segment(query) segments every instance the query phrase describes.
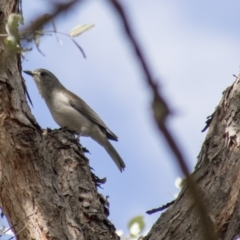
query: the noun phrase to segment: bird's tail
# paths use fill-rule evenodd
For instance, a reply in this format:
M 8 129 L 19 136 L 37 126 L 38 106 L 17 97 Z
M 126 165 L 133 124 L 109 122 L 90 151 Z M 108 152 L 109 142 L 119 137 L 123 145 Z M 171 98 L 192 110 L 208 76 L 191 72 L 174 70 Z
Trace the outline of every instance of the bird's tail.
M 118 153 L 109 141 L 106 138 L 105 144 L 103 146 L 117 166 L 121 172 L 123 171 L 125 167 L 125 163 L 124 162 Z
M 110 156 L 117 166 L 121 172 L 123 171 L 125 167 L 125 163 L 124 162 L 118 153 L 108 140 L 105 135 L 101 134 L 96 135 L 91 137 L 96 141 L 102 146 L 103 146 Z

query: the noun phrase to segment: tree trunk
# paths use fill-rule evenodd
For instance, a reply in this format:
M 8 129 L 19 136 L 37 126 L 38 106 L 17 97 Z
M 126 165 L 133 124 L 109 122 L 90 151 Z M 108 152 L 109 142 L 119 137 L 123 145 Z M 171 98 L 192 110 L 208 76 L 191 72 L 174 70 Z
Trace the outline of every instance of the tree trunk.
M 233 84 L 224 91 L 222 100 L 212 116 L 212 121 L 209 121 L 210 127 L 198 158 L 198 162 L 192 175 L 197 185 L 202 191 L 201 201 L 205 204 L 207 211 L 206 213 L 212 222 L 218 239 L 231 240 L 240 239 L 240 231 L 239 227 L 240 221 L 240 206 L 239 202 L 240 196 L 240 112 L 240 76 L 238 76 Z M 167 240 L 173 239 L 196 240 L 204 239 L 204 230 L 199 221 L 199 215 L 196 210 L 188 187 L 184 187 L 176 200 L 175 204 L 170 207 L 167 211 L 162 214 L 149 233 L 144 239 L 147 240 L 158 240 L 162 239 Z
M 87 239 L 101 239 L 105 240 L 118 239 L 114 227 L 107 218 L 108 213 L 108 202 L 97 191 L 97 186 L 100 182 L 98 178 L 91 173 L 88 161 L 84 156 L 77 139 L 71 134 L 63 130 L 42 131 L 34 119 L 26 102 L 24 91 L 24 83 L 21 76 L 21 63 L 18 55 L 8 51 L 4 45 L 3 38 L 0 38 L 0 152 L 0 181 L 1 185 L 0 198 L 1 207 L 18 239 L 56 239 L 62 240 Z M 5 25 L 9 15 L 18 12 L 18 0 L 1 0 L 0 9 L 0 27 L 1 33 L 5 33 Z

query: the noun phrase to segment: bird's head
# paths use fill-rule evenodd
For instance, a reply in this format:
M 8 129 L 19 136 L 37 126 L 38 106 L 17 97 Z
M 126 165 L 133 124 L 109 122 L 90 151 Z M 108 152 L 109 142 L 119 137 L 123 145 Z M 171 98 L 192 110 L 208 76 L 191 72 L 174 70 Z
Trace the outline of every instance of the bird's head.
M 52 92 L 53 91 L 58 88 L 62 88 L 63 87 L 55 75 L 49 71 L 45 69 L 40 68 L 33 71 L 26 70 L 24 71 L 23 72 L 33 77 L 34 80 L 37 86 L 42 97 L 45 98 L 49 96 Z

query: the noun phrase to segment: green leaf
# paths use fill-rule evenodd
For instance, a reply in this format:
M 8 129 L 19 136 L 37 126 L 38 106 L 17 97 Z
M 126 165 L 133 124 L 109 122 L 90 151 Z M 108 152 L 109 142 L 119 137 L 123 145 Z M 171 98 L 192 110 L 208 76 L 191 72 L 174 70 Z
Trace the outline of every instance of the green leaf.
M 134 237 L 135 237 L 140 234 L 143 230 L 145 226 L 145 222 L 144 221 L 143 216 L 139 215 L 140 216 L 136 216 L 129 221 L 128 225 L 128 229 L 130 233 L 131 236 Z
M 13 36 L 11 35 L 6 38 L 4 38 L 4 42 L 7 48 L 12 51 L 16 52 L 20 52 L 21 51 L 21 47 L 19 45 L 17 39 Z
M 19 24 L 23 24 L 23 17 L 19 14 L 17 14 L 13 13 L 9 15 L 7 22 L 5 26 L 5 28 L 8 34 L 14 36 L 14 37 L 18 42 L 19 40 L 19 29 L 18 31 Z
M 75 27 L 70 31 L 69 35 L 72 37 L 72 38 L 78 36 L 84 32 L 92 28 L 93 27 L 95 26 L 93 25 L 79 25 Z

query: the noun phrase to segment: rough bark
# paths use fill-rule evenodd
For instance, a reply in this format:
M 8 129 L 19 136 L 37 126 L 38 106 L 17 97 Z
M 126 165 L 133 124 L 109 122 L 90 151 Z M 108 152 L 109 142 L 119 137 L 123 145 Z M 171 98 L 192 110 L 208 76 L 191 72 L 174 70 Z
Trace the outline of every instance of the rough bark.
M 212 116 L 212 121 L 209 121 L 210 126 L 205 140 L 202 147 L 195 170 L 192 175 L 198 186 L 202 191 L 202 195 L 200 200 L 204 203 L 207 210 L 207 214 L 213 223 L 214 229 L 219 239 L 232 240 L 240 239 L 240 231 L 239 227 L 240 221 L 240 203 L 239 205 L 240 193 L 239 189 L 240 183 L 240 76 L 238 76 L 233 84 L 224 91 L 222 99 L 219 105 Z M 167 211 L 162 214 L 149 233 L 144 239 L 146 240 L 175 239 L 193 240 L 207 239 L 203 237 L 204 230 L 201 225 L 199 219 L 199 215 L 196 211 L 192 197 L 189 191 L 188 187 L 184 187 L 176 200 L 175 204 L 170 207 Z
M 62 240 L 87 239 L 118 239 L 114 226 L 107 220 L 108 210 L 108 203 L 97 191 L 98 178 L 91 173 L 88 161 L 84 156 L 77 139 L 71 134 L 63 130 L 53 131 L 42 131 L 31 114 L 24 93 L 24 83 L 21 76 L 21 65 L 19 56 L 8 51 L 5 47 L 2 38 L 0 38 L 0 187 L 0 201 L 1 207 L 18 239 L 56 239 Z M 5 24 L 10 13 L 18 12 L 18 0 L 1 0 L 0 9 L 0 27 L 1 33 L 5 33 Z

